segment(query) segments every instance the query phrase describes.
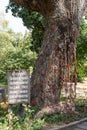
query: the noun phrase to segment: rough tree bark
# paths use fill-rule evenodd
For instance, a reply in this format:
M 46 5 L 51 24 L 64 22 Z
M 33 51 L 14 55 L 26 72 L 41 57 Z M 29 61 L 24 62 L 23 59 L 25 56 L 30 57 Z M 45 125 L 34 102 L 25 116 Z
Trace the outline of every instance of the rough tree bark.
M 32 88 L 31 89 L 31 104 L 41 108 L 49 106 L 52 106 L 59 103 L 60 100 L 61 88 L 65 86 L 67 89 L 67 82 L 71 82 L 72 84 L 73 80 L 76 84 L 76 68 L 75 64 L 76 60 L 76 38 L 78 34 L 79 27 L 81 20 L 82 17 L 85 11 L 87 4 L 87 0 L 10 0 L 29 9 L 37 11 L 43 15 L 45 17 L 47 24 L 46 30 L 42 46 L 37 60 L 35 66 L 31 81 Z

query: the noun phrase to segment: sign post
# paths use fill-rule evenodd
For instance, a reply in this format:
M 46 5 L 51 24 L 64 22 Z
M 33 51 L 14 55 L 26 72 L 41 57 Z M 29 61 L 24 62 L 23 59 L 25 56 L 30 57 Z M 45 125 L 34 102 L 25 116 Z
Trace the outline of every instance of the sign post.
M 8 103 L 11 104 L 16 104 L 25 103 L 29 104 L 30 102 L 30 82 L 29 71 L 23 70 L 14 70 L 12 71 L 8 71 Z
M 9 113 L 9 123 L 10 127 L 12 123 L 11 124 L 12 116 L 12 105 L 17 104 L 21 105 L 20 106 L 21 108 L 23 103 L 28 104 L 30 104 L 30 80 L 29 71 L 27 70 L 10 70 L 12 71 L 8 71 L 8 96 L 9 110 L 8 109 Z M 22 107 L 21 110 L 23 110 Z

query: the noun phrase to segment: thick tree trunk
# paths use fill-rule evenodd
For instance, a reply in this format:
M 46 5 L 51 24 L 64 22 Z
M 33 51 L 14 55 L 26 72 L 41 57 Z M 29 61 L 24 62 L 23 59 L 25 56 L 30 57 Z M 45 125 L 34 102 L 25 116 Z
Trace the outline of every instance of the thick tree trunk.
M 47 27 L 44 38 L 40 53 L 36 62 L 36 63 L 32 77 L 31 82 L 33 87 L 31 89 L 31 104 L 37 106 L 41 108 L 41 107 L 52 106 L 59 103 L 60 99 L 61 89 L 63 87 L 67 87 L 67 83 L 70 82 L 77 82 L 75 81 L 76 77 L 76 72 L 75 74 L 76 69 L 74 63 L 75 65 L 76 57 L 76 46 L 75 42 L 77 33 L 77 25 L 71 23 L 71 21 L 67 19 L 65 19 L 61 21 L 54 19 L 49 19 L 48 21 Z
M 54 105 L 59 103 L 60 99 L 61 91 L 62 87 L 65 87 L 67 93 L 67 84 L 71 84 L 69 86 L 70 93 L 67 98 L 70 98 L 71 101 L 71 99 L 73 91 L 72 88 L 72 82 L 74 82 L 74 87 L 76 84 L 76 66 L 74 65 L 76 61 L 76 38 L 79 24 L 78 15 L 78 4 L 76 7 L 76 2 L 70 1 L 65 2 L 64 0 L 62 1 L 58 0 L 60 1 L 52 1 L 51 0 L 50 5 L 46 11 L 46 13 L 45 17 L 47 22 L 47 26 L 43 42 L 40 53 L 36 62 L 33 74 L 31 80 L 31 87 L 32 85 L 31 92 L 31 104 L 41 108 L 49 106 L 54 106 Z

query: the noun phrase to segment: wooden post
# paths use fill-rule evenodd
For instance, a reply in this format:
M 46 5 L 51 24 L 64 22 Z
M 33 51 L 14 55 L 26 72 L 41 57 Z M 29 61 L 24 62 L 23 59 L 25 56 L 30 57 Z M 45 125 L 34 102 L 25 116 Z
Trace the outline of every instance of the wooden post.
M 13 127 L 12 126 L 12 113 L 13 115 L 12 109 L 12 105 L 9 105 L 8 111 L 9 115 L 8 117 L 9 121 L 9 128 Z
M 24 107 L 22 105 L 23 103 L 28 104 L 30 103 L 30 80 L 29 71 L 27 70 L 11 70 L 13 71 L 8 71 L 8 96 L 9 110 L 8 108 L 9 116 L 9 126 L 11 129 L 12 125 L 12 117 L 13 119 L 12 105 L 17 104 L 21 105 L 20 106 L 16 116 L 22 116 L 24 111 Z
M 24 106 L 21 104 L 19 104 L 19 109 L 17 113 L 18 114 L 16 115 L 21 117 L 24 113 Z

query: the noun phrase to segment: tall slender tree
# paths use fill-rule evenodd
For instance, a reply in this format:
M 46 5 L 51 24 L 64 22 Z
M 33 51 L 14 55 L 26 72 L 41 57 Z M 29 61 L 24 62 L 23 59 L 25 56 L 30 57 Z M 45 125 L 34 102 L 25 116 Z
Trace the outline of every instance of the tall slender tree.
M 9 1 L 14 2 L 30 10 L 36 11 L 42 14 L 44 17 L 46 21 L 47 25 L 46 29 L 42 46 L 37 60 L 35 66 L 32 76 L 31 81 L 31 103 L 36 106 L 41 108 L 49 106 L 53 106 L 54 104 L 58 104 L 60 100 L 60 96 L 62 87 L 65 87 L 67 92 L 67 89 L 70 83 L 70 87 L 72 86 L 73 81 L 75 86 L 76 84 L 76 37 L 78 36 L 78 32 L 81 20 L 87 6 L 87 0 L 11 0 Z M 70 95 L 72 94 L 72 92 L 70 88 Z

